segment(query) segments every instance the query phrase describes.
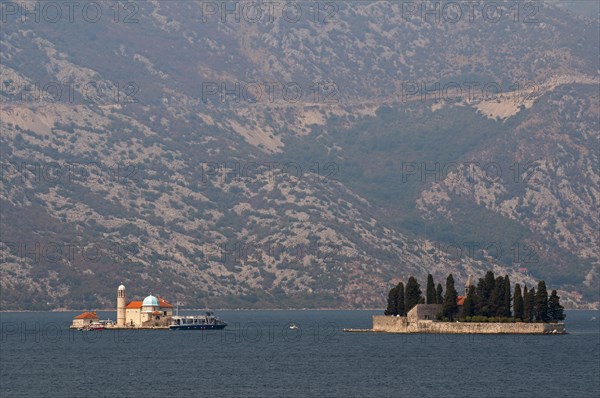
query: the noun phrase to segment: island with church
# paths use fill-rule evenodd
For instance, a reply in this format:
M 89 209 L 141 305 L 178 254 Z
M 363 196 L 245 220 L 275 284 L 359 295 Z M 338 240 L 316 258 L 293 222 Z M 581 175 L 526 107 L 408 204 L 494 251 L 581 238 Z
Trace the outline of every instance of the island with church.
M 216 330 L 225 328 L 227 324 L 218 318 L 210 311 L 202 315 L 194 315 L 180 316 L 178 312 L 173 315 L 173 305 L 159 296 L 155 297 L 151 293 L 141 301 L 126 301 L 126 287 L 122 284 L 117 288 L 116 307 L 116 322 L 111 320 L 101 320 L 96 312 L 85 312 L 74 317 L 71 328 L 85 331 L 111 329 L 160 329 L 183 330 Z
M 464 285 L 464 295 L 458 295 L 452 273 L 447 277 L 444 291 L 441 284 L 435 285 L 432 274 L 428 274 L 425 297 L 422 294 L 421 287 L 416 278 L 411 276 L 406 283 L 400 282 L 389 291 L 387 307 L 383 315 L 374 315 L 372 329 L 344 329 L 349 332 L 421 333 L 488 334 L 566 334 L 564 322 L 565 314 L 556 290 L 548 294 L 545 281 L 539 281 L 536 287 L 528 288 L 517 283 L 512 290 L 508 275 L 496 277 L 492 271 L 488 271 L 476 284 L 471 274 Z

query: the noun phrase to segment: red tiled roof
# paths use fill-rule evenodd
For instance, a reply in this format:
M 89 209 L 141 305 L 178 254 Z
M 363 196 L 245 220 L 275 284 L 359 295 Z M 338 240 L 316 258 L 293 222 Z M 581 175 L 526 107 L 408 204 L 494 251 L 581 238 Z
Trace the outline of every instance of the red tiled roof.
M 163 313 L 159 311 L 155 311 L 151 313 L 154 315 L 160 315 Z
M 131 309 L 137 309 L 142 307 L 142 301 L 131 301 L 131 302 L 127 304 L 126 308 Z
M 75 317 L 74 319 L 99 319 L 99 318 L 96 313 L 97 312 L 85 312 Z
M 173 305 L 169 303 L 165 300 L 159 297 L 158 299 L 159 303 L 159 306 L 162 308 L 173 308 Z
M 457 305 L 464 305 L 465 297 L 466 296 L 458 296 L 457 299 Z

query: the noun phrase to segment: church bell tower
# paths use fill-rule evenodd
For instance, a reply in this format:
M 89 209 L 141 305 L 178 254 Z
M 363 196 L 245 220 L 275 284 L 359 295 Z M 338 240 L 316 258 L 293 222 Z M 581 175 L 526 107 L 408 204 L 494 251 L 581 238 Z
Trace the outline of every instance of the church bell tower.
M 125 326 L 126 321 L 125 312 L 126 291 L 124 285 L 120 285 L 118 288 L 117 299 L 117 326 Z
M 474 286 L 474 282 L 473 277 L 472 275 L 469 275 L 466 283 L 465 284 L 465 298 L 468 294 L 468 291 L 470 286 Z

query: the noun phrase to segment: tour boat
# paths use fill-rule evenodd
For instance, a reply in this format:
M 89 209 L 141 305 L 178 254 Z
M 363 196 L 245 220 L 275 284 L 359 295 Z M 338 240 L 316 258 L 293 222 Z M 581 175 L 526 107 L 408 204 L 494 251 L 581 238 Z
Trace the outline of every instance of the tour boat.
M 205 315 L 173 316 L 170 321 L 169 328 L 172 330 L 215 330 L 224 329 L 227 325 L 226 323 L 218 318 L 209 310 Z

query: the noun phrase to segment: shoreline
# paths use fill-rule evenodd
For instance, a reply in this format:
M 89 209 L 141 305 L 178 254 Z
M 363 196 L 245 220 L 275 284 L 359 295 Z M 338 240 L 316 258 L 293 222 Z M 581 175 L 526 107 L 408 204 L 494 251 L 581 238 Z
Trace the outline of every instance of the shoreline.
M 372 332 L 411 334 L 427 333 L 432 334 L 566 334 L 565 323 L 561 322 L 460 322 L 451 322 L 437 321 L 426 319 L 415 319 L 414 309 L 409 312 L 408 317 L 399 317 L 380 315 L 376 315 L 372 317 Z
M 384 308 L 358 308 L 354 309 L 334 308 L 300 308 L 278 309 L 269 308 L 265 309 L 247 308 L 238 308 L 234 309 L 228 308 L 215 308 L 211 311 L 379 311 L 383 312 Z M 88 310 L 84 309 L 38 310 L 0 310 L 0 313 L 58 313 L 81 312 L 89 311 L 100 312 L 116 312 L 116 309 L 92 309 Z M 572 311 L 600 311 L 600 308 L 582 309 L 573 309 L 565 308 L 565 310 Z M 189 308 L 191 309 L 184 308 L 179 311 L 206 311 L 206 308 Z
M 238 308 L 234 309 L 228 308 L 211 308 L 212 311 L 379 311 L 383 312 L 384 308 L 377 308 L 369 309 L 371 308 L 351 309 L 329 308 L 299 308 L 279 309 L 267 308 L 269 309 L 243 308 Z M 116 309 L 90 309 L 89 310 L 83 309 L 45 310 L 0 310 L 0 313 L 57 313 L 80 312 L 90 311 L 97 312 L 116 312 Z M 186 308 L 184 309 L 180 309 L 180 311 L 206 311 L 206 308 Z

